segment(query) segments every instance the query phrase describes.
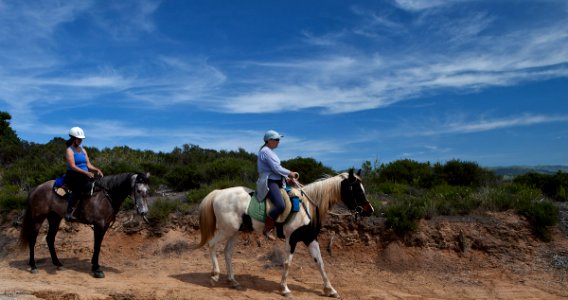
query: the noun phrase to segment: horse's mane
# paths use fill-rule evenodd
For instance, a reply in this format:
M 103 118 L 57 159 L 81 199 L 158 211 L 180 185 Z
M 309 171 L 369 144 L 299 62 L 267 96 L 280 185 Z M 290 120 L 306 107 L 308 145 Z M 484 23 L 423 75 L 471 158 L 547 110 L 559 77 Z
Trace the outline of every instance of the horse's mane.
M 112 190 L 126 183 L 128 183 L 128 187 L 131 184 L 129 178 L 130 178 L 135 174 L 131 173 L 122 173 L 120 174 L 104 176 L 97 181 L 97 185 L 101 187 L 106 190 Z
M 323 220 L 326 215 L 333 205 L 341 200 L 341 182 L 349 177 L 349 173 L 341 173 L 334 176 L 326 175 L 322 178 L 312 183 L 305 185 L 303 189 L 309 198 L 317 205 L 319 216 L 319 220 Z

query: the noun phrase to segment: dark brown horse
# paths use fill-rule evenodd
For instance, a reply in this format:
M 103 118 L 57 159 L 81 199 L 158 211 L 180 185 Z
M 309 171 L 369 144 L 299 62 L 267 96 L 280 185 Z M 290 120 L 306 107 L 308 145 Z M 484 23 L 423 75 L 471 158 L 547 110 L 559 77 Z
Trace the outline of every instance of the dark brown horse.
M 124 173 L 116 175 L 106 176 L 97 180 L 95 190 L 92 196 L 80 200 L 75 211 L 75 216 L 80 223 L 93 225 L 94 233 L 94 250 L 91 262 L 93 276 L 97 278 L 103 278 L 104 274 L 99 265 L 99 254 L 102 241 L 107 230 L 114 220 L 125 198 L 129 196 L 133 198 L 138 213 L 145 218 L 148 208 L 146 196 L 149 189 L 148 182 L 149 174 L 136 173 Z M 39 231 L 44 220 L 48 219 L 49 227 L 46 239 L 53 264 L 59 268 L 63 266 L 56 254 L 54 243 L 62 218 L 65 214 L 67 205 L 67 199 L 58 195 L 53 189 L 54 181 L 51 180 L 37 186 L 28 194 L 28 202 L 20 234 L 20 245 L 24 248 L 27 244 L 29 248 L 29 264 L 32 273 L 37 273 L 37 268 L 34 256 L 34 248 Z

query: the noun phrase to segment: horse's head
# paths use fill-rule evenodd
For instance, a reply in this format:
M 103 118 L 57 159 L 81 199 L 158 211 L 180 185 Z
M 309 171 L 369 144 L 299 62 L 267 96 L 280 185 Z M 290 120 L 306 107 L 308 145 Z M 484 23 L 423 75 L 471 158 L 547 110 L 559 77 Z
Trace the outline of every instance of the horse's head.
M 149 189 L 149 181 L 148 179 L 150 175 L 149 173 L 143 174 L 145 173 L 137 173 L 132 176 L 132 189 L 131 196 L 134 201 L 135 206 L 138 213 L 146 219 L 146 215 L 148 212 L 148 204 L 146 199 Z
M 360 170 L 355 176 L 353 168 L 349 172 L 348 178 L 344 179 L 341 183 L 341 199 L 346 206 L 352 211 L 363 216 L 370 216 L 374 210 L 371 204 L 367 200 L 365 192 L 364 187 L 360 178 Z

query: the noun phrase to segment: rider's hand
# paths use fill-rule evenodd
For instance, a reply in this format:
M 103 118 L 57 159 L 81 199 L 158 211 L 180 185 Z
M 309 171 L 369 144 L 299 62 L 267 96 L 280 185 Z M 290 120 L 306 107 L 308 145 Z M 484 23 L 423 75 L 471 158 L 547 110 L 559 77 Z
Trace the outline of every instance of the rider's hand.
M 91 172 L 87 172 L 87 176 L 90 178 L 94 178 L 94 174 Z
M 296 179 L 299 178 L 299 174 L 297 172 L 291 171 L 288 175 L 288 177 L 292 179 Z

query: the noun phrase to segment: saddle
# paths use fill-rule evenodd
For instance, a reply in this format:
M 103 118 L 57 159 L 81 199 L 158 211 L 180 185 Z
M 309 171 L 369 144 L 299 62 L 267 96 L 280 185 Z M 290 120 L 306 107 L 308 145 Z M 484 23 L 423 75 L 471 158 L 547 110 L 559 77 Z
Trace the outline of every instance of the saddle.
M 71 191 L 68 187 L 65 182 L 64 175 L 56 178 L 53 185 L 53 190 L 57 195 L 61 197 L 65 197 L 69 193 L 71 193 Z M 85 186 L 85 187 L 81 193 L 82 198 L 88 197 L 92 196 L 95 192 L 102 190 L 101 186 L 97 184 L 100 178 L 96 178 L 98 179 L 90 180 Z

